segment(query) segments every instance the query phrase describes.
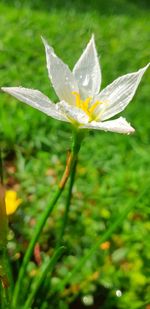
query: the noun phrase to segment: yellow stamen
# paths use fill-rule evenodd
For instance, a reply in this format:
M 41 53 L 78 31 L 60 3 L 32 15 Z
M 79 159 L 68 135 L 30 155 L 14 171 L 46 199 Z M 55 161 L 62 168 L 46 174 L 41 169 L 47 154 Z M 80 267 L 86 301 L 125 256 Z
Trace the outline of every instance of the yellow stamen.
M 86 112 L 89 116 L 90 112 L 88 108 L 89 104 L 91 100 L 91 97 L 89 97 L 84 101 L 80 101 L 82 102 L 82 106 L 81 107 L 85 112 L 85 114 Z
M 96 116 L 94 112 L 96 108 L 98 106 L 100 106 L 98 105 L 105 103 L 103 102 L 97 101 L 94 103 L 93 103 L 91 107 L 89 106 L 90 102 L 92 99 L 92 97 L 89 97 L 84 100 L 82 100 L 79 93 L 77 92 L 72 92 L 73 96 L 74 94 L 76 98 L 76 107 L 77 107 L 83 110 L 89 117 L 89 121 L 95 120 L 99 118 L 99 116 L 102 112 L 102 111 L 97 115 Z
M 81 97 L 80 99 L 80 94 L 76 92 L 72 92 L 72 94 L 76 96 L 76 106 L 79 107 L 80 107 Z
M 89 112 L 92 113 L 98 105 L 102 104 L 102 102 L 98 101 L 97 101 L 89 108 Z

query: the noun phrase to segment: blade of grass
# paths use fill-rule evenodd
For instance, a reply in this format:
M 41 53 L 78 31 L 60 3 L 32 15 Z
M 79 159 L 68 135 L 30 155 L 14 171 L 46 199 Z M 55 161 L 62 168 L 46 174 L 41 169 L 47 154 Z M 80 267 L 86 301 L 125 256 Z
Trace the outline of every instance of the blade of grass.
M 46 278 L 47 274 L 51 274 L 54 267 L 62 253 L 64 249 L 64 247 L 60 247 L 55 251 L 53 256 L 50 260 L 45 263 L 40 271 L 38 278 L 36 276 L 32 286 L 31 291 L 28 298 L 23 307 L 25 309 L 29 309 L 31 306 L 35 298 L 36 294 L 45 278 Z

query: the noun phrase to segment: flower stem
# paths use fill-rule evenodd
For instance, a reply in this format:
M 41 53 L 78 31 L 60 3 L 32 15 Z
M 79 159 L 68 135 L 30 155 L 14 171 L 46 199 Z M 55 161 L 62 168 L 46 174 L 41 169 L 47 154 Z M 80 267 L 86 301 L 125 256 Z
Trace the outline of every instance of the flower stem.
M 78 160 L 78 153 L 80 149 L 81 143 L 81 139 L 80 139 L 78 134 L 75 134 L 74 141 L 72 149 L 73 158 L 72 162 L 72 166 L 70 174 L 70 179 L 68 192 L 66 204 L 65 211 L 62 223 L 60 234 L 56 247 L 57 248 L 59 248 L 60 247 L 63 240 L 63 238 L 65 230 L 67 224 L 69 211 L 71 200 L 72 194 L 72 190 L 75 178 L 77 162 Z
M 78 136 L 77 131 L 74 137 L 73 145 L 73 149 L 68 158 L 67 161 L 64 173 L 60 182 L 57 190 L 54 195 L 52 200 L 50 202 L 45 210 L 41 216 L 36 226 L 34 233 L 24 257 L 20 270 L 14 291 L 12 305 L 13 308 L 16 308 L 19 296 L 19 293 L 22 286 L 22 282 L 25 274 L 28 263 L 31 257 L 36 243 L 47 220 L 63 191 L 73 166 L 74 166 L 72 162 L 76 161 L 76 151 L 74 150 L 78 149 L 78 145 L 79 139 L 76 137 Z

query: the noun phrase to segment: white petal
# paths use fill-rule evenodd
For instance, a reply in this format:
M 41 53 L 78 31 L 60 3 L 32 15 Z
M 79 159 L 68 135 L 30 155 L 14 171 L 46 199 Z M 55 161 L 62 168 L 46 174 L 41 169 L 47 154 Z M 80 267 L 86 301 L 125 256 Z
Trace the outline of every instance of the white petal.
M 80 128 L 82 129 L 86 128 L 91 129 L 101 130 L 114 132 L 128 134 L 133 133 L 135 131 L 133 127 L 132 128 L 128 122 L 127 122 L 125 118 L 121 117 L 120 118 L 113 120 L 102 122 L 98 122 L 94 121 L 85 125 L 82 127 Z
M 57 56 L 54 52 L 53 48 L 48 45 L 45 39 L 42 38 L 43 43 L 44 43 L 46 54 L 47 66 L 49 77 L 51 81 L 57 95 L 60 99 L 60 100 L 64 100 L 70 104 L 75 104 L 75 98 L 73 94 L 72 93 L 73 91 L 78 92 L 78 88 L 77 83 L 72 73 L 67 65 L 59 58 Z
M 56 107 L 58 110 L 59 111 L 67 117 L 69 122 L 71 122 L 75 124 L 87 124 L 89 119 L 89 117 L 85 114 L 83 110 L 74 106 L 71 106 L 67 103 L 63 101 L 61 102 L 56 104 Z
M 74 68 L 73 71 L 75 77 L 78 82 L 78 86 L 80 90 L 81 95 L 85 98 L 88 96 L 92 96 L 96 94 L 98 94 L 100 88 L 101 80 L 101 73 L 98 56 L 97 53 L 94 39 L 94 35 L 92 37 L 88 44 L 86 48 L 79 59 Z
M 100 120 L 103 120 L 108 119 L 124 110 L 125 108 L 132 99 L 140 82 L 143 75 L 147 68 L 148 68 L 149 64 L 148 65 L 136 72 L 125 75 L 118 78 L 109 85 L 103 90 L 100 93 L 95 99 L 96 101 L 98 100 L 102 102 L 104 102 L 104 111 L 100 117 Z
M 5 92 L 9 93 L 10 94 L 21 101 L 41 111 L 49 116 L 50 116 L 59 120 L 66 121 L 66 117 L 64 117 L 61 113 L 61 112 L 56 109 L 56 104 L 53 104 L 49 99 L 49 98 L 42 93 L 40 91 L 26 88 L 20 87 L 2 87 L 1 89 Z

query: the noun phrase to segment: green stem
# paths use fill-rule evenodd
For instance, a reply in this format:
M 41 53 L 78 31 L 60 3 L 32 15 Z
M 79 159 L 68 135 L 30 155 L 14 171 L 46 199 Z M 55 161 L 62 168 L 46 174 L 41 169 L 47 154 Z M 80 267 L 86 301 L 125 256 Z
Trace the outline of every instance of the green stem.
M 46 262 L 42 269 L 40 271 L 38 278 L 36 277 L 33 283 L 32 289 L 30 294 L 26 301 L 24 307 L 23 305 L 23 309 L 29 309 L 32 305 L 32 304 L 35 299 L 36 294 L 42 283 L 45 279 L 48 273 L 51 274 L 54 267 L 62 253 L 64 249 L 64 247 L 61 247 L 55 251 L 54 254 L 50 260 Z
M 33 236 L 30 242 L 27 250 L 22 263 L 21 267 L 16 284 L 14 291 L 12 304 L 14 308 L 16 307 L 20 289 L 22 286 L 22 282 L 26 271 L 27 265 L 31 257 L 36 243 L 45 224 L 49 215 L 50 215 L 54 207 L 62 192 L 62 189 L 58 189 L 55 194 L 51 202 L 50 202 L 40 218 L 36 228 Z
M 1 292 L 0 295 L 0 308 L 3 309 L 10 309 L 10 303 L 8 299 L 7 292 L 3 287 L 0 287 Z
M 55 193 L 53 198 L 41 216 L 35 230 L 32 238 L 30 242 L 27 250 L 23 260 L 16 284 L 14 291 L 13 299 L 12 304 L 12 308 L 16 308 L 20 290 L 22 286 L 22 282 L 25 274 L 28 263 L 31 257 L 36 243 L 47 220 L 47 219 L 51 213 L 54 207 L 62 193 L 69 176 L 72 169 L 72 162 L 74 162 L 76 155 L 75 151 L 73 151 L 69 157 L 69 158 L 66 165 L 65 171 L 59 185 L 57 190 Z M 73 146 L 74 144 L 73 149 L 77 149 L 77 147 L 79 140 L 77 130 L 74 136 L 74 137 Z
M 0 182 L 3 186 L 3 177 L 4 179 L 3 170 L 3 166 L 2 153 L 1 148 L 0 151 Z
M 77 162 L 78 160 L 78 153 L 80 149 L 81 144 L 81 140 L 78 135 L 75 135 L 75 137 L 72 151 L 74 159 L 72 162 L 72 166 L 70 175 L 70 179 L 68 192 L 66 204 L 65 211 L 62 223 L 60 234 L 56 247 L 57 248 L 59 248 L 61 246 L 63 239 L 64 234 L 68 219 L 68 217 L 70 206 L 72 195 L 72 190 L 75 178 Z
M 129 204 L 122 213 L 111 225 L 101 238 L 102 239 L 98 239 L 92 247 L 88 252 L 88 253 L 81 258 L 79 262 L 74 269 L 70 272 L 68 274 L 62 281 L 55 289 L 56 292 L 63 290 L 67 283 L 68 284 L 70 282 L 73 277 L 75 277 L 76 273 L 77 273 L 81 270 L 83 266 L 87 261 L 87 260 L 91 258 L 91 257 L 96 251 L 102 243 L 109 239 L 109 238 L 112 234 L 123 222 L 125 218 L 135 205 L 137 206 L 137 204 L 146 191 L 144 189 L 144 191 L 137 199 L 132 205 Z

